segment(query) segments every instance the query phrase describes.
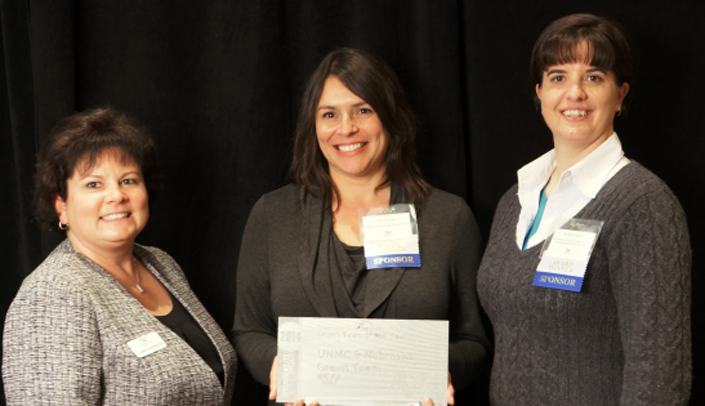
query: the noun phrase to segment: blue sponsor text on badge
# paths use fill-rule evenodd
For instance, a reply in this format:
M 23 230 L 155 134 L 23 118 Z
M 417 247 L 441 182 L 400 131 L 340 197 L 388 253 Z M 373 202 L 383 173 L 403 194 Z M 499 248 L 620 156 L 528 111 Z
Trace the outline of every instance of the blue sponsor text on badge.
M 583 282 L 583 277 L 570 276 L 566 275 L 542 272 L 537 272 L 532 285 L 537 286 L 579 292 L 581 289 Z
M 384 255 L 380 256 L 366 257 L 366 261 L 367 269 L 387 268 L 396 267 L 419 267 L 421 266 L 419 254 L 393 254 L 391 255 Z

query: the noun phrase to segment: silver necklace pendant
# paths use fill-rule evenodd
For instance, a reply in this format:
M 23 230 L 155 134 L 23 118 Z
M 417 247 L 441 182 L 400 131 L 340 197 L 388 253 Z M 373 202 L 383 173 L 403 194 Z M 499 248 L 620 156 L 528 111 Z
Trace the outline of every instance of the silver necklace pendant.
M 137 282 L 135 286 L 139 293 L 144 293 L 144 289 L 141 286 L 139 271 L 139 266 L 135 257 L 133 255 L 132 259 L 135 264 L 135 268 L 134 268 L 136 275 Z

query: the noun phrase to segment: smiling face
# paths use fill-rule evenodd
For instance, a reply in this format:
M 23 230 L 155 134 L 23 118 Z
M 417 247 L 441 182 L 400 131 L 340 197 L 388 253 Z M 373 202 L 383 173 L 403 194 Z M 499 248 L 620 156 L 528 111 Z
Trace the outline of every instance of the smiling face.
M 319 147 L 328 162 L 330 174 L 334 181 L 342 176 L 347 177 L 384 178 L 385 173 L 384 160 L 388 144 L 388 137 L 378 115 L 369 104 L 352 92 L 335 76 L 330 75 L 326 80 L 316 111 L 316 131 Z
M 592 147 L 596 148 L 613 133 L 613 123 L 615 114 L 620 110 L 623 101 L 629 89 L 629 84 L 625 82 L 621 86 L 617 86 L 613 72 L 600 69 L 583 62 L 569 62 L 548 67 L 544 73 L 542 83 L 536 85 L 536 93 L 541 103 L 542 116 L 553 134 L 555 145 L 566 143 L 585 149 Z M 580 56 L 577 60 L 589 60 Z
M 67 235 L 76 250 L 86 255 L 92 252 L 98 252 L 132 246 L 135 238 L 143 229 L 149 217 L 148 196 L 140 167 L 130 158 L 123 160 L 119 151 L 109 150 L 99 155 L 93 168 L 86 168 L 86 158 L 79 162 L 73 174 L 67 181 L 67 200 L 57 196 L 54 203 L 55 208 L 61 222 L 69 225 Z

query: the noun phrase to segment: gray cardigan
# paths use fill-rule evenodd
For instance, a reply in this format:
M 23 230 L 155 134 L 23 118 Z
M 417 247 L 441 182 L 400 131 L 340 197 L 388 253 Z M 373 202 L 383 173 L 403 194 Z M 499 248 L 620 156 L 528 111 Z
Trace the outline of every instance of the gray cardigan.
M 155 318 L 108 273 L 90 260 L 74 251 L 69 240 L 64 240 L 23 283 L 8 312 L 4 328 L 2 373 L 8 405 L 229 405 L 232 394 L 236 364 L 235 353 L 222 331 L 193 293 L 182 271 L 171 257 L 159 249 L 135 245 L 134 254 L 145 266 L 184 306 L 212 340 L 223 362 L 225 384 L 223 388 L 214 372 L 190 346 Z M 151 332 L 156 332 L 167 344 L 166 348 L 139 359 L 126 344 L 130 341 Z
M 239 356 L 256 380 L 268 386 L 271 366 L 277 351 L 276 342 L 277 321 L 279 316 L 309 317 L 337 317 L 333 294 L 330 289 L 316 290 L 311 280 L 330 280 L 330 275 L 314 275 L 324 211 L 330 210 L 322 201 L 306 193 L 300 186 L 289 185 L 263 196 L 252 209 L 243 237 L 238 267 L 236 312 L 233 330 L 235 346 Z M 384 314 L 371 313 L 366 316 L 403 319 L 450 319 L 449 368 L 456 388 L 464 387 L 482 371 L 490 348 L 480 320 L 476 289 L 476 272 L 482 253 L 481 238 L 474 218 L 469 208 L 460 197 L 435 189 L 418 212 L 420 252 L 422 267 L 373 270 L 385 273 L 379 287 L 385 291 L 382 297 Z
M 575 217 L 605 221 L 589 262 L 581 293 L 532 286 L 542 243 L 521 252 L 516 243 L 515 232 L 520 209 L 515 186 L 504 195 L 496 211 L 489 243 L 479 271 L 478 286 L 481 301 L 493 325 L 495 334 L 495 355 L 491 379 L 491 403 L 495 406 L 580 405 L 663 406 L 687 405 L 691 383 L 690 286 L 691 253 L 685 216 L 676 198 L 661 180 L 637 163 L 633 162 L 620 170 Z

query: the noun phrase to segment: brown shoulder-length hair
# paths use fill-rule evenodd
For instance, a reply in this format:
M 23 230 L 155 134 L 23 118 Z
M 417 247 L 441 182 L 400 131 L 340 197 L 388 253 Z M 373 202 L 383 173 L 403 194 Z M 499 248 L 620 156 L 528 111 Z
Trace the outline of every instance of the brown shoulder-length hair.
M 550 66 L 572 62 L 582 62 L 604 70 L 614 72 L 617 86 L 621 86 L 625 81 L 631 87 L 622 104 L 622 110 L 626 109 L 632 97 L 637 73 L 637 61 L 635 49 L 631 37 L 624 27 L 616 21 L 606 17 L 600 17 L 590 14 L 573 14 L 554 21 L 540 34 L 534 46 L 531 59 L 531 71 L 532 83 L 541 86 L 544 73 Z M 587 46 L 587 53 L 581 48 L 584 42 Z M 540 105 L 538 98 L 534 94 L 534 100 Z
M 36 173 L 34 179 L 34 206 L 35 216 L 40 226 L 47 230 L 65 234 L 58 226 L 58 217 L 53 203 L 57 195 L 66 201 L 68 192 L 67 185 L 68 179 L 73 176 L 75 170 L 88 171 L 95 165 L 103 152 L 116 151 L 123 162 L 133 160 L 141 169 L 148 195 L 150 207 L 161 187 L 161 176 L 158 166 L 155 144 L 146 131 L 136 126 L 127 116 L 110 108 L 97 108 L 72 115 L 61 120 L 52 130 L 37 157 Z
M 321 62 L 309 80 L 304 92 L 295 133 L 293 159 L 289 175 L 291 181 L 304 187 L 306 191 L 321 199 L 329 193 L 339 199 L 339 193 L 330 176 L 328 163 L 319 148 L 316 133 L 316 112 L 326 79 L 331 75 L 336 77 L 352 92 L 361 98 L 375 110 L 389 138 L 387 151 L 384 158 L 386 170 L 386 178 L 378 188 L 392 182 L 400 184 L 411 196 L 417 205 L 421 205 L 430 194 L 432 188 L 423 178 L 416 162 L 416 121 L 409 103 L 394 71 L 386 62 L 374 55 L 362 50 L 350 48 L 342 48 L 330 52 Z

